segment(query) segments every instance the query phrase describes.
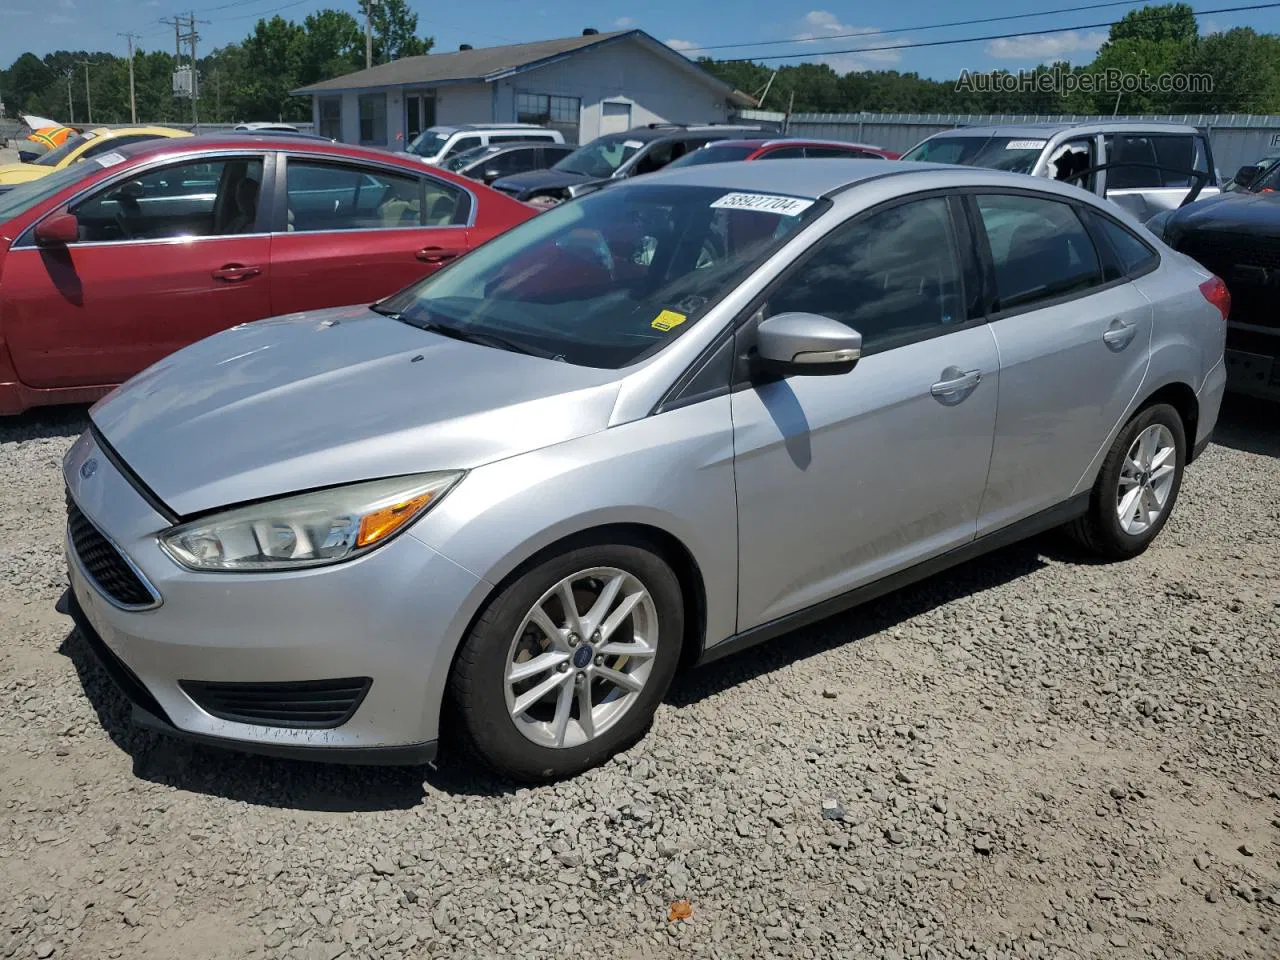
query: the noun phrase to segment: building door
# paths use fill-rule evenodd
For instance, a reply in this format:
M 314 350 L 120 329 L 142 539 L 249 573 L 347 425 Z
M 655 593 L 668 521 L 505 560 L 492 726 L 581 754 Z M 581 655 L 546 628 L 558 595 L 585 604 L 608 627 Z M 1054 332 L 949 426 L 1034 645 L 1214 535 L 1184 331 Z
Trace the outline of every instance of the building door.
M 602 102 L 602 113 L 599 134 L 603 136 L 609 134 L 623 132 L 631 128 L 631 103 L 607 102 Z
M 427 93 L 417 93 L 405 95 L 405 145 L 410 144 L 424 130 L 435 124 L 435 99 L 433 94 Z

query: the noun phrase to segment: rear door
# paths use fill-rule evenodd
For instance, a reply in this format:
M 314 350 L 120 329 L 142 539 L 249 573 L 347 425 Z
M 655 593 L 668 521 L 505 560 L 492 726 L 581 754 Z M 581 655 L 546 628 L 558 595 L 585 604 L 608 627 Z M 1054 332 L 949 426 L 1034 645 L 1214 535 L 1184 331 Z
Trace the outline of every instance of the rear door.
M 37 248 L 27 233 L 6 257 L 0 321 L 21 381 L 34 388 L 117 384 L 178 348 L 230 326 L 269 316 L 269 235 L 260 226 L 259 190 L 274 155 L 254 154 L 190 159 L 146 169 L 100 186 L 69 209 L 78 218 L 80 240 L 61 249 Z
M 1178 208 L 1187 196 L 1195 181 L 1192 171 L 1204 173 L 1207 178 L 1199 196 L 1204 197 L 1217 192 L 1216 178 L 1210 172 L 1207 144 L 1202 135 L 1183 134 L 1109 134 L 1104 137 L 1104 152 L 1111 167 L 1105 171 L 1104 189 L 1107 198 L 1130 212 L 1142 222 L 1163 211 Z
M 1152 326 L 1152 306 L 1131 281 L 1112 268 L 1107 251 L 1100 252 L 1075 205 L 1065 201 L 1012 191 L 975 194 L 970 200 L 986 262 L 989 318 L 1000 356 L 1000 385 L 995 438 L 988 484 L 978 525 L 979 536 L 1067 501 L 1141 386 L 1149 363 Z
M 374 301 L 417 281 L 467 250 L 473 203 L 471 194 L 448 182 L 402 168 L 294 155 L 285 160 L 278 215 L 271 250 L 271 305 L 275 314 Z

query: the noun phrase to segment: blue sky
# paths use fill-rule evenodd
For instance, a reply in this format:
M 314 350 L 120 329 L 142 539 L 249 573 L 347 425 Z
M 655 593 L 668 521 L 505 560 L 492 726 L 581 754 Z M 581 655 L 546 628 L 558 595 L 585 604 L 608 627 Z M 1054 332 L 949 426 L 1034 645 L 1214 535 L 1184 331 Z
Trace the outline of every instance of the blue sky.
M 853 69 L 899 69 L 940 79 L 956 77 L 960 70 L 1017 69 L 1056 59 L 1088 62 L 1106 35 L 1106 29 L 1074 29 L 1048 36 L 1033 36 L 958 45 L 822 56 L 823 50 L 890 46 L 896 44 L 1076 26 L 1117 19 L 1139 3 L 976 26 L 926 30 L 928 24 L 1080 5 L 1100 0 L 1056 0 L 1038 5 L 1031 0 L 989 0 L 959 4 L 945 0 L 923 0 L 872 7 L 821 0 L 742 0 L 695 4 L 680 0 L 600 0 L 583 13 L 583 3 L 566 0 L 486 0 L 457 6 L 408 1 L 419 14 L 420 33 L 435 36 L 438 51 L 454 50 L 463 41 L 480 46 L 572 35 L 588 25 L 604 30 L 637 27 L 696 56 L 698 45 L 818 37 L 811 43 L 710 51 L 722 57 L 802 52 L 843 72 Z M 124 50 L 125 41 L 116 34 L 127 30 L 144 35 L 143 46 L 172 49 L 173 31 L 157 21 L 176 12 L 167 0 L 0 0 L 0 67 L 28 49 L 40 55 L 59 48 Z M 242 38 L 260 16 L 276 12 L 299 21 L 309 12 L 329 6 L 356 11 L 355 0 L 189 0 L 201 20 L 202 51 Z M 1280 33 L 1280 9 L 1202 16 L 1201 32 L 1243 25 Z M 1241 5 L 1249 0 L 1200 0 L 1192 5 L 1201 10 Z M 821 40 L 834 34 L 855 34 L 856 38 Z M 876 31 L 903 30 L 878 37 Z

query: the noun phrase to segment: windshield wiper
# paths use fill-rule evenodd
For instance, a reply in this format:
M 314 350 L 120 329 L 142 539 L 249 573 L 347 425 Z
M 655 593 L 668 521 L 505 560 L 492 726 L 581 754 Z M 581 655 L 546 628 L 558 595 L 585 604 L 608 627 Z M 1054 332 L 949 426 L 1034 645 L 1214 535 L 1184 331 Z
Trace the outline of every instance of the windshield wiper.
M 380 303 L 369 304 L 369 309 L 374 312 L 397 320 L 404 320 L 403 316 L 400 312 L 392 310 L 384 306 Z
M 521 354 L 545 358 L 550 358 L 550 354 L 535 350 L 525 345 L 496 334 L 473 331 L 432 321 L 420 321 L 412 324 L 424 330 L 462 341 L 502 349 Z

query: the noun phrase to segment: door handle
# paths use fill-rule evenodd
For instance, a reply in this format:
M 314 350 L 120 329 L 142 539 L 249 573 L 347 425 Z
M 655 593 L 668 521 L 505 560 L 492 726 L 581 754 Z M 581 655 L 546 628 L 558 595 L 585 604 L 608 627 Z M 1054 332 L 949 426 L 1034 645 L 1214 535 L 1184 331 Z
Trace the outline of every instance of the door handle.
M 215 270 L 211 273 L 213 278 L 224 282 L 240 282 L 251 278 L 260 275 L 262 271 L 260 267 L 249 265 L 244 265 L 232 263 Z
M 1108 347 L 1118 350 L 1124 349 L 1135 338 L 1137 331 L 1137 325 L 1131 322 L 1127 322 L 1115 318 L 1111 323 L 1108 329 L 1103 333 L 1103 340 Z
M 951 405 L 963 401 L 980 384 L 982 375 L 980 370 L 962 371 L 958 368 L 953 366 L 945 369 L 941 375 L 944 379 L 935 383 L 930 387 L 932 396 L 945 404 Z
M 459 252 L 439 247 L 426 247 L 417 251 L 415 255 L 418 260 L 427 263 L 442 263 L 455 258 L 459 256 Z

